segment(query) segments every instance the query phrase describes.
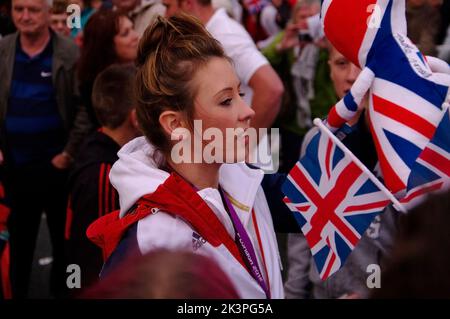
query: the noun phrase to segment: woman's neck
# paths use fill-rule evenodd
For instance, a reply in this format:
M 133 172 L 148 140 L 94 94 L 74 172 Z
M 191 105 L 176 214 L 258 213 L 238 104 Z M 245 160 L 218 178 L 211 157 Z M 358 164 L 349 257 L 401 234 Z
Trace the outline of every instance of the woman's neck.
M 174 170 L 187 181 L 193 185 L 200 190 L 206 188 L 218 188 L 219 184 L 219 171 L 221 164 L 191 163 L 182 163 L 178 164 L 174 163 L 170 160 L 168 160 L 168 163 L 173 170 Z

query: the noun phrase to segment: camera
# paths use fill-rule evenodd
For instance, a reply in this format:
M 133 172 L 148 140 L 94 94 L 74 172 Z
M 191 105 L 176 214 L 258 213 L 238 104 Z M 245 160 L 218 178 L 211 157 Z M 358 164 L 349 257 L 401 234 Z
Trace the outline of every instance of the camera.
M 300 30 L 298 34 L 298 38 L 299 42 L 308 43 L 313 42 L 313 39 L 307 30 Z

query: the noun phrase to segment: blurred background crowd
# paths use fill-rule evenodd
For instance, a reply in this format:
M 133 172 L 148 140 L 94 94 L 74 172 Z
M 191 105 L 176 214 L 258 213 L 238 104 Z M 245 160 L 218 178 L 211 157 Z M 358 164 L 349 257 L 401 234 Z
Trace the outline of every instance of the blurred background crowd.
M 171 16 L 183 9 L 203 20 L 204 8 L 226 15 L 242 26 L 254 46 L 250 51 L 239 37 L 221 40 L 226 52 L 240 51 L 233 57 L 238 74 L 251 93 L 246 96 L 256 109 L 254 127 L 278 127 L 281 134 L 281 172 L 287 173 L 299 158 L 303 139 L 316 117 L 324 118 L 331 107 L 349 91 L 360 70 L 329 44 L 320 29 L 320 0 L 34 0 L 0 0 L 0 162 L 5 162 L 0 171 L 0 179 L 12 190 L 4 205 L 23 213 L 10 218 L 8 225 L 11 241 L 10 253 L 12 293 L 19 298 L 29 296 L 33 258 L 43 213 L 48 226 L 53 267 L 51 275 L 51 297 L 66 296 L 65 265 L 75 263 L 83 266 L 83 287 L 95 283 L 102 264 L 101 253 L 84 236 L 87 226 L 98 217 L 118 208 L 118 197 L 107 176 L 121 146 L 139 135 L 132 100 L 133 63 L 137 57 L 138 43 L 148 25 L 159 15 Z M 309 257 L 298 260 L 306 250 L 293 234 L 277 234 L 283 261 L 286 296 L 292 298 L 367 296 L 361 287 L 366 285 L 357 272 L 365 273 L 367 264 L 377 261 L 386 248 L 383 243 L 372 243 L 371 239 L 391 240 L 395 232 L 383 236 L 398 222 L 389 220 L 389 216 L 375 222 L 372 230 L 381 234 L 365 239 L 370 254 L 362 257 L 357 254 L 347 273 L 315 290 L 310 287 L 321 285 L 309 269 Z M 450 0 L 407 0 L 408 36 L 425 55 L 436 56 L 450 63 Z M 107 283 L 90 291 L 85 296 L 167 297 L 204 296 L 199 292 L 181 292 L 177 286 L 167 288 L 180 293 L 153 292 L 148 286 L 136 291 L 127 288 L 131 279 L 122 278 L 114 283 L 123 288 L 110 291 Z M 198 269 L 215 269 L 208 262 L 184 255 L 179 258 L 181 268 L 194 261 L 200 264 L 190 280 L 199 280 Z M 389 280 L 392 285 L 389 292 L 376 294 L 383 297 L 406 293 L 406 284 Z M 395 248 L 396 261 L 413 276 L 417 269 L 410 268 L 400 246 Z M 138 274 L 148 263 L 147 276 L 155 267 L 155 254 L 134 264 Z M 406 245 L 405 236 L 413 236 L 419 221 L 411 220 L 397 245 Z M 214 36 L 227 26 L 215 25 L 207 19 L 202 21 Z M 80 8 L 79 27 L 71 27 L 68 21 L 74 22 L 73 3 Z M 218 293 L 218 297 L 236 297 L 236 292 L 231 288 Z M 161 264 L 173 264 L 173 256 L 163 251 Z M 437 219 L 441 217 L 438 212 L 448 208 L 448 195 L 443 202 L 444 208 L 434 207 Z M 424 256 L 419 247 L 408 247 L 415 252 L 410 257 Z M 390 270 L 386 278 L 406 276 Z M 49 4 L 49 17 L 38 11 Z M 24 106 L 44 106 L 38 113 Z M 8 297 L 5 281 L 6 274 L 3 278 L 3 295 Z M 444 241 L 430 239 L 430 246 Z M 0 187 L 0 206 L 5 194 Z M 0 218 L 0 226 L 6 223 L 6 218 Z M 429 239 L 433 234 L 419 233 Z M 91 216 L 81 212 L 95 212 Z M 439 223 L 427 227 L 440 227 Z

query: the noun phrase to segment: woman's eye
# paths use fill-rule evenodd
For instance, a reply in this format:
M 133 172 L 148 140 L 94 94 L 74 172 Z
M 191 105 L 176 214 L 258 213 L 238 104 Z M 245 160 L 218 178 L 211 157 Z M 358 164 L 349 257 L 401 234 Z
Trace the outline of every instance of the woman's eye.
M 227 99 L 221 102 L 220 105 L 224 106 L 228 106 L 231 105 L 232 99 L 230 98 L 228 99 Z

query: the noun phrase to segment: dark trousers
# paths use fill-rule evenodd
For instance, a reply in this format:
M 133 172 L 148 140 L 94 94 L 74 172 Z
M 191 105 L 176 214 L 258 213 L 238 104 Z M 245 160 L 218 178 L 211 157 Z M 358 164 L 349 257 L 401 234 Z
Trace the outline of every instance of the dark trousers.
M 52 246 L 52 254 L 53 260 L 51 273 L 50 286 L 51 291 L 56 298 L 63 295 L 65 290 L 64 247 L 64 233 L 67 197 L 66 193 L 67 171 L 62 171 L 55 168 L 49 163 L 41 163 L 39 164 L 25 165 L 18 168 L 11 168 L 6 170 L 7 180 L 6 192 L 10 199 L 11 211 L 9 222 L 11 258 L 11 277 L 13 294 L 13 298 L 27 298 L 34 252 L 42 213 L 45 212 Z

